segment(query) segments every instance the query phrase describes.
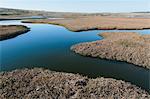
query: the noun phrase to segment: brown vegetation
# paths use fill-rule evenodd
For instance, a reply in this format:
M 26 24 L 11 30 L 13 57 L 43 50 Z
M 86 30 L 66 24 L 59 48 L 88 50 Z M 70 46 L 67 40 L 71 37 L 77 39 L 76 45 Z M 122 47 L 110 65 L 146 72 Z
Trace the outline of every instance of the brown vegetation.
M 99 77 L 101 78 L 92 79 L 85 77 L 83 77 L 77 74 L 66 73 L 56 72 L 51 71 L 38 68 L 37 68 L 29 70 L 29 69 L 20 70 L 16 70 L 11 72 L 6 72 L 0 73 L 0 99 L 14 99 L 18 98 L 29 99 L 38 99 L 36 98 L 45 99 L 149 99 L 150 95 L 145 91 L 138 87 L 127 82 L 121 81 L 122 80 L 117 80 L 110 78 L 105 78 Z
M 90 17 L 74 18 L 57 19 L 54 20 L 50 19 L 33 20 L 24 21 L 22 22 L 29 23 L 45 23 L 59 25 L 63 26 L 72 31 L 78 31 L 95 30 L 116 30 L 114 29 L 121 30 L 135 30 L 146 29 L 150 29 L 150 19 L 138 18 L 122 18 L 108 17 L 94 16 L 96 17 L 92 16 L 93 17 L 88 16 Z
M 5 40 L 6 39 L 15 37 L 21 34 L 25 33 L 29 31 L 29 28 L 25 26 L 21 25 L 0 25 L 0 40 Z
M 135 64 L 136 65 L 144 67 L 150 69 L 150 35 L 142 35 L 135 33 L 126 32 L 122 33 L 120 32 L 116 33 L 110 32 L 111 33 L 106 32 L 108 33 L 101 33 L 100 35 L 104 37 L 104 38 L 105 39 L 92 42 L 83 43 L 72 46 L 71 49 L 72 50 L 79 54 L 86 56 L 97 57 L 107 59 L 115 60 L 124 61 Z

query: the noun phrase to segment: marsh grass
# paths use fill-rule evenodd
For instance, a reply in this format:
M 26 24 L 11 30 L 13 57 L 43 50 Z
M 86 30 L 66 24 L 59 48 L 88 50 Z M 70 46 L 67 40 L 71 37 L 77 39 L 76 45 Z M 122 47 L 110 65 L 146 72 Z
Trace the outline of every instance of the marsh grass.
M 15 37 L 21 34 L 28 32 L 30 29 L 28 27 L 21 25 L 0 25 L 0 40 L 3 40 Z

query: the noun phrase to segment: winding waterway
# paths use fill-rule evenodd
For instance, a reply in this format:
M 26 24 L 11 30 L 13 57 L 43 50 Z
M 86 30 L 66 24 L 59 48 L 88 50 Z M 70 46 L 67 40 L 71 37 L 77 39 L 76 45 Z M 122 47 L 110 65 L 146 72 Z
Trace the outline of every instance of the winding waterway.
M 14 20 L 10 20 L 8 21 L 0 21 L 0 25 L 5 24 L 20 24 L 25 25 L 31 28 L 31 29 L 32 30 L 27 33 L 18 36 L 14 38 L 2 41 L 0 41 L 0 67 L 1 65 L 0 71 L 8 71 L 16 69 L 25 68 L 41 67 L 51 69 L 49 70 L 61 71 L 66 72 L 79 73 L 86 76 L 93 77 L 100 77 L 100 76 L 124 80 L 130 82 L 143 88 L 144 89 L 148 90 L 150 89 L 149 82 L 150 77 L 149 76 L 150 71 L 146 69 L 124 62 L 105 60 L 87 57 L 79 56 L 81 55 L 76 54 L 70 50 L 70 47 L 74 44 L 82 42 L 93 41 L 98 40 L 103 38 L 99 36 L 96 34 L 103 32 L 108 32 L 108 30 L 94 30 L 90 31 L 78 32 L 73 32 L 69 31 L 63 27 L 54 25 L 44 24 L 34 24 L 22 23 L 19 21 Z M 136 32 L 143 34 L 150 34 L 150 30 L 129 30 L 127 31 L 129 32 L 131 31 Z M 113 31 L 117 32 L 122 31 L 126 31 L 128 30 L 124 30 L 109 30 L 109 31 Z

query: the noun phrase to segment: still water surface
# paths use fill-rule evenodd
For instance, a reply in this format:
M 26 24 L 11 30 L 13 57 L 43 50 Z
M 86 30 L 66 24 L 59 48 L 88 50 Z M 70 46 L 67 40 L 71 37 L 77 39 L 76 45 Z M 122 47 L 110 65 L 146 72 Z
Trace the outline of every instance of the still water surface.
M 16 69 L 25 68 L 41 67 L 50 69 L 51 70 L 67 72 L 75 73 L 79 73 L 86 76 L 93 77 L 100 77 L 98 76 L 110 77 L 123 80 L 128 81 L 141 87 L 147 90 L 149 90 L 150 89 L 149 82 L 150 77 L 149 76 L 150 71 L 146 69 L 124 62 L 112 61 L 93 58 L 80 56 L 81 55 L 76 54 L 70 50 L 70 48 L 73 44 L 90 41 L 93 41 L 98 40 L 103 38 L 99 36 L 96 34 L 103 32 L 107 32 L 109 31 L 107 30 L 96 30 L 81 32 L 73 32 L 69 31 L 63 27 L 58 26 L 54 25 L 42 24 L 32 24 L 22 23 L 19 21 L 14 20 L 12 21 L 0 21 L 0 24 L 20 24 L 25 25 L 31 28 L 31 29 L 32 30 L 27 33 L 18 36 L 14 38 L 2 41 L 0 41 L 0 64 L 1 66 L 0 71 L 8 71 Z M 127 31 L 130 32 L 130 31 L 137 32 L 143 34 L 150 34 L 150 30 L 129 30 Z M 108 32 L 120 32 L 118 31 L 124 32 L 128 30 L 108 30 L 110 31 Z

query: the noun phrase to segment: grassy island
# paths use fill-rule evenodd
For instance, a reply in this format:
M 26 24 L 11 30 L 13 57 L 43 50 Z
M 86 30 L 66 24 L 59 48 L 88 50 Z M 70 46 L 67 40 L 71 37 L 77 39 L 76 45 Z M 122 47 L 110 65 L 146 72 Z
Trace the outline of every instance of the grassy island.
M 3 40 L 15 37 L 21 34 L 28 32 L 30 29 L 28 27 L 21 25 L 0 25 L 0 40 Z
M 104 32 L 106 33 L 102 33 L 99 35 L 105 38 L 102 40 L 77 44 L 71 47 L 71 51 L 72 50 L 75 52 L 84 56 L 88 56 L 100 58 L 114 60 L 124 61 L 135 64 L 136 65 L 144 67 L 148 69 L 150 69 L 150 35 L 141 35 L 137 33 L 127 32 L 122 33 L 120 32 Z

